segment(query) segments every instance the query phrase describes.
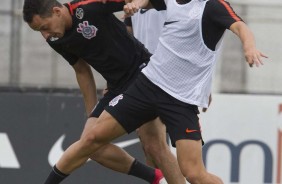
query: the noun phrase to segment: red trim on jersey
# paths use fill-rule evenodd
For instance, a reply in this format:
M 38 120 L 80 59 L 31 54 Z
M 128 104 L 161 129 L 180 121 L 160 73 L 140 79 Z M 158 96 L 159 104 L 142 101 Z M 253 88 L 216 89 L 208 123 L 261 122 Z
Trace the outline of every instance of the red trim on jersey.
M 73 4 L 68 3 L 68 4 L 70 8 L 71 13 L 73 16 L 73 10 L 77 8 L 78 6 L 83 5 L 84 5 L 95 2 L 102 2 L 102 0 L 83 0 L 85 1 L 81 1 Z M 106 2 L 122 2 L 125 0 L 106 0 Z
M 219 0 L 219 1 L 226 9 L 232 18 L 237 21 L 241 21 L 241 19 L 237 16 L 228 3 L 227 3 L 223 0 Z
M 73 15 L 73 10 L 71 6 L 70 2 L 66 3 L 68 4 L 70 11 L 71 15 Z

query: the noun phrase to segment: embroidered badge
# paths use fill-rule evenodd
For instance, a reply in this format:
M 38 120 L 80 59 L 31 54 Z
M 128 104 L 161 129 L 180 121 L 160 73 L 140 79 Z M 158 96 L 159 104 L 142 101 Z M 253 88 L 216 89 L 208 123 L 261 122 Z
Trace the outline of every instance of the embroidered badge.
M 89 25 L 88 21 L 83 21 L 83 23 L 79 23 L 77 30 L 78 33 L 82 33 L 82 34 L 85 38 L 90 39 L 96 36 L 96 34 L 98 30 L 94 25 Z
M 76 16 L 78 19 L 82 19 L 84 15 L 84 10 L 81 8 L 77 8 L 76 11 Z
M 119 100 L 123 99 L 123 94 L 122 94 L 120 95 L 119 95 L 113 99 L 109 102 L 109 106 L 116 106 L 114 105 L 118 104 Z

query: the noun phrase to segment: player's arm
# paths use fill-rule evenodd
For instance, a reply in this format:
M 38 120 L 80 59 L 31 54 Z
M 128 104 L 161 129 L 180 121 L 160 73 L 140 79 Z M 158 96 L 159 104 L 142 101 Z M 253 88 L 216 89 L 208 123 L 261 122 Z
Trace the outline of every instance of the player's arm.
M 105 4 L 104 3 L 105 7 L 105 11 L 108 13 L 112 13 L 122 11 L 125 4 L 125 0 L 107 0 Z
M 245 55 L 247 63 L 251 66 L 254 64 L 257 66 L 263 64 L 261 59 L 266 56 L 256 49 L 254 36 L 253 34 L 244 22 L 236 13 L 227 1 L 221 0 L 211 0 L 207 2 L 208 10 L 207 8 L 207 13 L 216 26 L 231 30 L 234 33 L 239 37 L 243 45 Z
M 212 101 L 212 94 L 210 94 L 209 97 L 208 108 L 204 108 L 203 107 L 202 112 L 206 112 L 208 109 Z
M 243 46 L 245 57 L 246 60 L 250 67 L 252 67 L 254 63 L 257 67 L 263 64 L 262 59 L 263 57 L 266 58 L 268 57 L 262 53 L 256 48 L 254 35 L 244 22 L 235 22 L 230 26 L 230 30 L 237 35 L 240 39 Z
M 125 14 L 125 17 L 127 17 L 131 16 L 139 10 L 140 8 L 149 9 L 153 8 L 159 11 L 162 10 L 166 10 L 166 5 L 164 0 L 125 0 L 126 2 L 126 4 L 123 9 Z
M 87 115 L 89 115 L 96 104 L 97 103 L 97 99 L 96 86 L 93 74 L 91 70 L 91 68 L 84 60 L 80 59 L 73 65 L 72 65 L 74 70 L 76 74 L 77 81 L 79 85 L 81 91 L 84 98 L 85 107 L 86 109 Z
M 48 44 L 59 54 L 74 68 L 76 75 L 77 81 L 84 98 L 85 107 L 86 109 L 87 115 L 89 115 L 96 104 L 97 102 L 96 86 L 92 71 L 91 70 L 90 66 L 83 60 L 77 57 L 77 56 L 65 51 L 62 47 L 62 46 L 55 45 L 52 41 L 48 41 Z

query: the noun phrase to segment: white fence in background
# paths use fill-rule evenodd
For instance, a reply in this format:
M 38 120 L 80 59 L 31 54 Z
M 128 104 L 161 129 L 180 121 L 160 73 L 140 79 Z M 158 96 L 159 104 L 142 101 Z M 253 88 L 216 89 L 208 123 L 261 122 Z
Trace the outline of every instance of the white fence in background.
M 235 10 L 245 21 L 250 27 L 255 35 L 258 48 L 270 57 L 265 61 L 265 65 L 261 68 L 255 68 L 251 69 L 247 68 L 242 51 L 241 45 L 236 37 L 228 31 L 225 37 L 221 55 L 218 62 L 214 80 L 213 90 L 216 92 L 226 92 L 282 94 L 282 74 L 281 70 L 282 66 L 282 36 L 281 32 L 282 28 L 282 0 L 229 0 Z M 43 87 L 77 87 L 76 80 L 72 69 L 67 62 L 51 50 L 40 34 L 33 31 L 22 21 L 21 8 L 24 0 L 2 0 L 0 10 L 0 53 L 1 57 L 0 64 L 0 85 Z M 105 82 L 98 73 L 94 71 L 98 88 L 104 88 Z M 66 0 L 61 0 L 61 2 L 66 2 Z

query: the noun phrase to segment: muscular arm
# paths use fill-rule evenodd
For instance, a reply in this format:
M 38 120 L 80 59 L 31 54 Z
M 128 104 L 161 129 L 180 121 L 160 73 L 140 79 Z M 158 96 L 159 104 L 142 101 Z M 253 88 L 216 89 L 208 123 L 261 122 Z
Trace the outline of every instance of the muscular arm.
M 247 62 L 251 67 L 254 63 L 257 67 L 258 65 L 263 64 L 261 58 L 266 56 L 256 49 L 254 35 L 240 17 L 236 13 L 227 1 L 219 0 L 211 0 L 207 2 L 203 17 L 203 37 L 206 44 L 210 49 L 214 50 L 223 33 L 225 29 L 229 29 L 239 37 L 243 45 L 244 52 Z
M 97 97 L 95 80 L 94 79 L 93 74 L 90 67 L 84 60 L 80 59 L 73 65 L 76 75 L 77 81 L 79 85 L 81 91 L 84 98 L 85 107 L 86 109 L 87 115 L 91 115 L 90 114 L 94 106 L 96 105 L 97 101 Z
M 234 23 L 230 26 L 230 30 L 237 35 L 240 39 L 242 43 L 246 60 L 251 68 L 254 63 L 257 67 L 258 66 L 263 64 L 262 59 L 262 57 L 267 58 L 267 56 L 266 56 L 258 50 L 256 48 L 255 43 L 255 39 L 253 34 L 244 22 L 239 21 Z

